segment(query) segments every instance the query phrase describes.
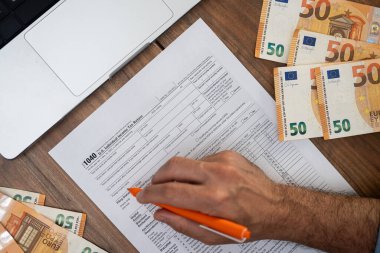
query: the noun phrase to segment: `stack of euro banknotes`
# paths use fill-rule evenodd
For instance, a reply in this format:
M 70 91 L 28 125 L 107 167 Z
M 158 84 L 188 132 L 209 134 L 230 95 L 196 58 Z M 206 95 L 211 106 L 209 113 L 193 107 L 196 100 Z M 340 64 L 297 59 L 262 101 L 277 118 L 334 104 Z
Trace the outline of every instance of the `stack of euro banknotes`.
M 255 53 L 256 57 L 283 63 L 287 63 L 288 67 L 281 67 L 274 70 L 277 118 L 280 140 L 292 140 L 319 137 L 326 139 L 331 139 L 376 132 L 380 132 L 380 8 L 375 7 L 344 0 L 264 0 L 261 16 Z
M 47 253 L 102 253 L 106 252 L 88 241 L 82 238 L 84 231 L 86 219 L 86 214 L 58 209 L 44 206 L 45 200 L 45 195 L 37 193 L 15 189 L 0 187 L 0 253 L 42 252 Z

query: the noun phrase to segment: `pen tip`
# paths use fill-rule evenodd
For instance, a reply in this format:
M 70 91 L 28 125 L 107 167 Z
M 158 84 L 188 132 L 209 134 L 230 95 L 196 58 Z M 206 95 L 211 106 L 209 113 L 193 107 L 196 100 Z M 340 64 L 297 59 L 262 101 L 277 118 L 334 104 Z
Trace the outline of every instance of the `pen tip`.
M 135 198 L 136 196 L 142 189 L 138 188 L 137 188 L 128 188 L 128 190 Z

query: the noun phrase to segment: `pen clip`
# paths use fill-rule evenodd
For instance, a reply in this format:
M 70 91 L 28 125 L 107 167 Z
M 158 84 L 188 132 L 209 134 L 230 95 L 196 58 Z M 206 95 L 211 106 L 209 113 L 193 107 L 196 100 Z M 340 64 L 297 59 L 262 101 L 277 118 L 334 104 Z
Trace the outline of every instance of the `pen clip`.
M 221 231 L 218 231 L 203 225 L 198 225 L 202 228 L 206 230 L 221 236 L 228 239 L 232 240 L 238 243 L 243 243 L 245 242 L 247 238 L 239 239 L 236 238 L 220 232 Z

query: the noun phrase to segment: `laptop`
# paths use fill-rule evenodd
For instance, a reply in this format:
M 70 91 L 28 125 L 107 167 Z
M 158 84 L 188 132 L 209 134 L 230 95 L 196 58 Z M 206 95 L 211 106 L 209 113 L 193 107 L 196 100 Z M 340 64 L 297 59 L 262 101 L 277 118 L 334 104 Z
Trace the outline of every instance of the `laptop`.
M 84 99 L 153 41 L 183 15 L 201 0 L 39 0 L 0 0 L 0 154 L 7 159 L 15 158 Z

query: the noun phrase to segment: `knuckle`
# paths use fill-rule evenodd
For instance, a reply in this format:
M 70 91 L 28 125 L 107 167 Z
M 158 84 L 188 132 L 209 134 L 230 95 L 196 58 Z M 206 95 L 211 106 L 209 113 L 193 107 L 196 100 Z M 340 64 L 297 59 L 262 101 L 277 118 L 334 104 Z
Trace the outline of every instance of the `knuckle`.
M 220 172 L 226 177 L 232 177 L 236 174 L 237 170 L 235 166 L 229 165 L 222 165 L 220 169 Z
M 200 175 L 201 175 L 205 178 L 203 179 L 208 179 L 210 177 L 209 173 L 211 172 L 212 174 L 212 168 L 213 167 L 209 166 L 209 163 L 204 161 L 200 161 L 199 164 L 199 169 Z
M 183 161 L 183 158 L 179 157 L 172 157 L 153 175 L 152 180 L 151 178 L 152 183 L 156 183 L 161 181 L 159 180 L 163 178 L 169 174 L 177 173 L 178 172 L 177 170 L 181 161 Z
M 235 151 L 227 150 L 220 153 L 220 154 L 223 159 L 229 162 L 232 162 L 236 160 L 237 154 Z
M 160 176 L 161 178 L 161 173 L 163 172 L 159 171 L 153 175 L 151 179 L 151 183 L 154 184 L 158 182 L 159 182 Z
M 178 157 L 173 157 L 169 159 L 166 165 L 166 168 L 169 170 L 175 169 L 182 160 L 184 158 Z
M 204 161 L 199 161 L 199 168 L 202 170 L 207 170 L 208 168 L 207 164 L 209 163 Z
M 222 216 L 220 215 L 224 213 L 223 207 L 224 208 L 230 199 L 229 195 L 226 191 L 217 189 L 211 192 L 210 191 L 210 196 L 208 199 L 209 201 L 206 206 L 205 204 L 204 211 L 207 215 L 216 216 Z
M 229 196 L 229 195 L 226 191 L 222 190 L 218 190 L 215 192 L 215 196 L 214 198 L 217 205 L 220 205 L 226 202 L 230 199 Z

